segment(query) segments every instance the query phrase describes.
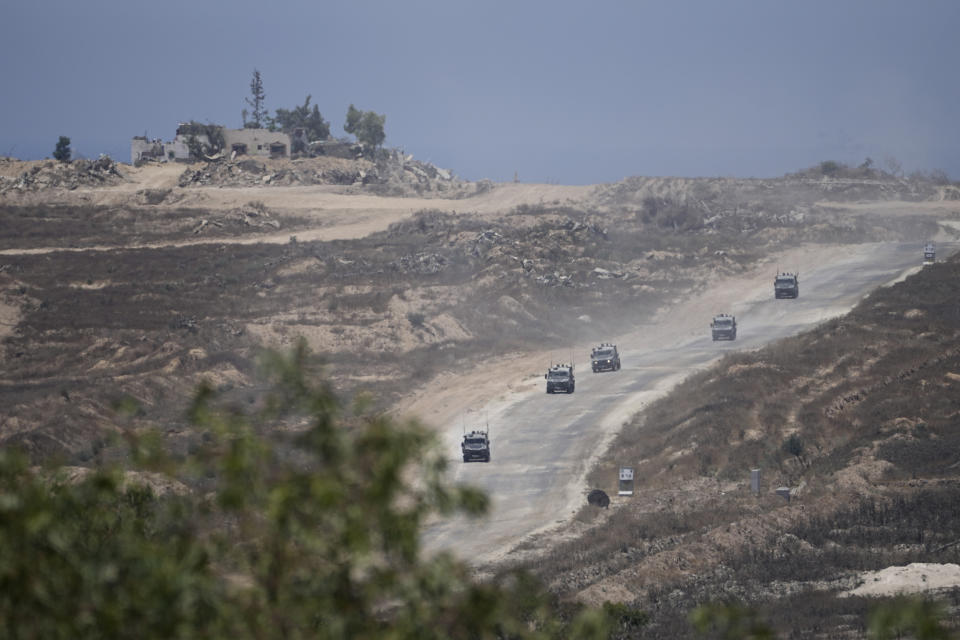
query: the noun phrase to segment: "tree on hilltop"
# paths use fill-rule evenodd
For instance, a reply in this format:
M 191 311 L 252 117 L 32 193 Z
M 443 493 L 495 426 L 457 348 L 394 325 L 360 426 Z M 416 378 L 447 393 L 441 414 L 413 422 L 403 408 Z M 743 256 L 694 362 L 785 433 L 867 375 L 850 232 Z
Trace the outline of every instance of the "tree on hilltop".
M 71 141 L 69 137 L 65 136 L 60 136 L 53 153 L 53 158 L 61 162 L 65 163 L 70 161 L 72 153 L 70 147 Z
M 371 149 L 375 149 L 385 141 L 385 115 L 378 114 L 373 111 L 363 111 L 356 109 L 352 103 L 348 109 L 344 130 L 348 133 L 355 135 L 360 144 Z
M 286 133 L 291 133 L 296 129 L 301 128 L 305 130 L 308 141 L 323 140 L 327 139 L 330 134 L 329 124 L 322 116 L 316 104 L 314 104 L 311 111 L 310 104 L 312 96 L 308 94 L 303 104 L 298 106 L 291 110 L 283 109 L 276 109 L 274 117 L 270 119 L 270 128 L 277 128 Z M 295 148 L 291 151 L 302 151 L 304 150 Z M 294 144 L 298 143 L 295 139 Z
M 245 98 L 245 102 L 251 107 L 251 120 L 247 121 L 245 115 L 243 124 L 244 128 L 262 128 L 267 119 L 267 112 L 265 106 L 265 93 L 262 78 L 260 72 L 256 69 L 254 69 L 250 85 L 251 97 Z

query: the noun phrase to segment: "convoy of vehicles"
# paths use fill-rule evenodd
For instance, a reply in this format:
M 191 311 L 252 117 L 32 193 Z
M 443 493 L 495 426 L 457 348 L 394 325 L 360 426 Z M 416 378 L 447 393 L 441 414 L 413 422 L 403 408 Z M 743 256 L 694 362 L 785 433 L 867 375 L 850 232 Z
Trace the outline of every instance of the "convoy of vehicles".
M 621 368 L 620 356 L 616 345 L 609 343 L 601 343 L 600 347 L 594 347 L 591 351 L 591 361 L 592 371 L 595 373 L 602 371 L 615 371 Z
M 547 394 L 562 393 L 572 394 L 575 390 L 574 364 L 551 364 L 544 376 Z M 472 431 L 465 434 L 461 446 L 464 462 L 475 460 L 490 461 L 490 443 L 488 431 Z M 621 360 L 617 345 L 605 342 L 591 349 L 590 358 L 592 371 L 596 373 L 604 371 L 617 371 L 621 369 Z M 725 340 L 737 340 L 737 318 L 724 312 L 714 316 L 710 325 L 712 339 L 716 341 Z M 781 272 L 776 275 L 774 283 L 775 298 L 797 298 L 799 294 L 799 279 L 797 273 Z M 933 243 L 928 243 L 924 250 L 924 264 L 932 263 L 935 257 Z
M 774 282 L 775 294 L 775 298 L 798 298 L 799 294 L 799 282 L 797 273 L 784 272 L 777 275 Z
M 735 316 L 727 314 L 720 314 L 714 317 L 710 327 L 713 341 L 723 340 L 735 340 L 737 336 L 737 325 Z

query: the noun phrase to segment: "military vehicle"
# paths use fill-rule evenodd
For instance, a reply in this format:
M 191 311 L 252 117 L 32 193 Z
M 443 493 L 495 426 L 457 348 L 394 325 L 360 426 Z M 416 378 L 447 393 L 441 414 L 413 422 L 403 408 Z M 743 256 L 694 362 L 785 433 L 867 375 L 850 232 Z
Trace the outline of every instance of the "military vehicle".
M 923 265 L 929 265 L 934 264 L 936 260 L 936 256 L 935 247 L 934 243 L 930 242 L 925 245 L 923 253 Z
M 799 285 L 798 274 L 786 272 L 776 275 L 774 284 L 775 290 L 775 298 L 798 298 L 799 294 Z
M 479 460 L 485 462 L 489 462 L 491 458 L 489 435 L 487 431 L 474 430 L 464 434 L 461 446 L 463 459 L 464 463 L 474 460 Z
M 592 371 L 595 373 L 602 371 L 615 371 L 621 368 L 620 356 L 616 345 L 608 343 L 601 343 L 599 347 L 594 347 L 591 351 L 591 361 Z
M 550 367 L 545 375 L 546 383 L 546 394 L 559 392 L 574 393 L 575 385 L 574 368 L 572 364 L 557 364 Z
M 714 317 L 710 327 L 713 341 L 723 340 L 735 340 L 737 335 L 737 325 L 735 316 L 725 314 L 720 314 Z

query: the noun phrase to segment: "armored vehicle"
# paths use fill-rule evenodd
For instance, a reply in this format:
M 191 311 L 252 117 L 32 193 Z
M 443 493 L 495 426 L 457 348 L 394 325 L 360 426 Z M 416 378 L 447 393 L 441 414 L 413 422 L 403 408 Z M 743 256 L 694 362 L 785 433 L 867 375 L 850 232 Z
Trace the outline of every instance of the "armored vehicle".
M 546 394 L 559 392 L 574 393 L 575 387 L 574 368 L 572 364 L 558 364 L 550 367 L 545 375 L 546 383 Z
M 595 373 L 602 371 L 615 371 L 621 368 L 620 356 L 616 345 L 608 343 L 603 343 L 598 347 L 594 347 L 591 352 L 591 361 L 592 371 Z
M 934 264 L 936 260 L 935 246 L 932 242 L 926 244 L 924 248 L 923 257 L 923 264 L 926 265 Z
M 798 274 L 785 272 L 776 276 L 774 284 L 775 288 L 775 298 L 798 298 L 799 294 L 799 287 Z
M 710 326 L 713 340 L 735 340 L 737 333 L 737 325 L 735 317 L 727 314 L 720 314 L 714 317 Z
M 461 446 L 464 463 L 474 460 L 489 462 L 491 458 L 489 436 L 487 431 L 472 431 L 464 434 Z

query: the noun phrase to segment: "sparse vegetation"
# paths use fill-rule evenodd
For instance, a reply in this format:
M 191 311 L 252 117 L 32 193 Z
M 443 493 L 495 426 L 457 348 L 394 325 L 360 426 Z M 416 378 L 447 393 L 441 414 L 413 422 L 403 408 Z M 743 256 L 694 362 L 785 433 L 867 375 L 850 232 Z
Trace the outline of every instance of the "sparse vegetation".
M 72 153 L 70 147 L 71 141 L 69 137 L 65 136 L 60 136 L 57 143 L 54 151 L 52 155 L 55 160 L 65 163 L 70 161 Z
M 326 140 L 330 134 L 329 123 L 323 119 L 316 104 L 310 110 L 311 95 L 307 95 L 304 103 L 291 110 L 277 109 L 274 116 L 270 122 L 270 128 L 277 128 L 284 132 L 292 134 L 294 130 L 300 128 L 304 130 L 307 141 Z M 303 141 L 295 138 L 291 152 L 302 152 L 306 150 Z
M 210 123 L 206 124 L 195 121 L 191 121 L 178 127 L 178 133 L 187 136 L 187 143 L 191 157 L 195 160 L 204 160 L 206 156 L 214 155 L 223 149 L 225 144 L 225 139 L 222 126 Z
M 356 109 L 352 103 L 348 109 L 344 128 L 345 132 L 355 135 L 359 143 L 369 149 L 374 150 L 384 142 L 386 136 L 384 131 L 385 115 L 378 114 L 373 111 L 363 111 Z
M 423 327 L 425 320 L 425 314 L 418 312 L 408 312 L 406 315 L 407 319 L 413 327 Z
M 799 436 L 795 433 L 793 433 L 783 442 L 783 450 L 790 455 L 796 457 L 800 457 L 804 451 L 803 443 Z
M 267 123 L 268 113 L 265 106 L 265 91 L 263 85 L 263 81 L 259 70 L 254 69 L 251 79 L 250 88 L 250 96 L 245 99 L 246 104 L 252 109 L 249 114 L 252 118 L 248 121 L 246 120 L 247 112 L 244 112 L 244 117 L 243 128 L 261 128 Z

